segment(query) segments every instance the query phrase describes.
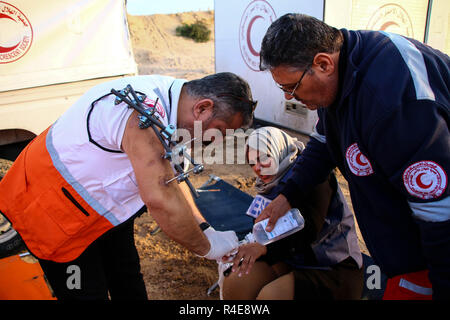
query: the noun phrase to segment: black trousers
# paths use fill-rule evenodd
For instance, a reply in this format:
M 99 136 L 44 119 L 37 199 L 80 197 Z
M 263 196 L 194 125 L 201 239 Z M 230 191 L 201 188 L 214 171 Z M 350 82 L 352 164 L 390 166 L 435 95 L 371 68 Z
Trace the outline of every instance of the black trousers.
M 364 268 L 359 268 L 356 262 L 350 256 L 347 259 L 331 267 L 331 270 L 303 269 L 297 269 L 293 271 L 295 280 L 295 300 L 357 300 L 361 299 L 364 283 Z
M 140 300 L 147 299 L 145 284 L 140 269 L 139 257 L 134 240 L 134 218 L 112 229 L 95 241 L 75 260 L 65 263 L 59 263 L 39 259 L 40 264 L 57 298 L 61 300 L 106 300 L 110 298 L 114 300 Z

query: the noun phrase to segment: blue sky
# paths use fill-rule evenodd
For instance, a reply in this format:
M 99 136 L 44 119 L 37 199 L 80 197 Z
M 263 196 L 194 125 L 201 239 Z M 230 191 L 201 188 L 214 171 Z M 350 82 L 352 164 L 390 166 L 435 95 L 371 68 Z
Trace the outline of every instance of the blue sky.
M 134 15 L 166 14 L 173 13 L 189 11 L 199 11 L 214 10 L 214 0 L 127 0 L 127 10 L 129 14 Z

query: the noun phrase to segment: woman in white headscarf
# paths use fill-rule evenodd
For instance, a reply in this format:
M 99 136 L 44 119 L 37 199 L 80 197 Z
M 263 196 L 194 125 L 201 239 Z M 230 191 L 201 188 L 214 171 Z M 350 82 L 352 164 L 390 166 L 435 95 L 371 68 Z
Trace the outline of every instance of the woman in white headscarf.
M 224 279 L 221 290 L 223 299 L 357 299 L 361 297 L 363 283 L 362 258 L 359 248 L 352 214 L 348 207 L 333 175 L 330 175 L 328 179 L 307 194 L 299 194 L 297 203 L 293 205 L 298 208 L 304 217 L 305 223 L 303 230 L 266 246 L 256 243 L 242 245 L 234 258 L 233 273 Z M 304 145 L 278 128 L 264 127 L 256 130 L 248 137 L 246 151 L 248 162 L 257 176 L 256 189 L 258 194 L 246 213 L 256 218 L 268 203 L 278 195 L 283 186 L 288 180 L 294 164 L 301 155 Z

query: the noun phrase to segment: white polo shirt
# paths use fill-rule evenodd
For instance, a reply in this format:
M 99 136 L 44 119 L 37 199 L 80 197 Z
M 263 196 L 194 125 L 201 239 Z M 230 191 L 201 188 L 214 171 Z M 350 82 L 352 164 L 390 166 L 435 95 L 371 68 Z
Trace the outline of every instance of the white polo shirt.
M 129 83 L 136 92 L 141 92 L 147 96 L 145 103 L 153 106 L 158 98 L 157 113 L 164 125 L 173 124 L 176 128 L 177 122 L 177 109 L 182 86 L 187 81 L 165 76 L 148 75 L 122 78 L 95 86 L 86 93 L 60 117 L 52 127 L 47 139 L 47 148 L 50 153 L 54 165 L 63 176 L 83 198 L 89 204 L 100 214 L 109 220 L 113 225 L 117 225 L 134 215 L 144 204 L 140 197 L 133 169 L 128 157 L 121 149 L 122 140 L 127 121 L 134 109 L 128 107 L 127 103 L 114 104 L 116 96 L 111 94 L 92 104 L 98 99 L 110 93 L 111 89 L 123 90 Z M 95 143 L 89 141 L 89 133 L 91 138 Z

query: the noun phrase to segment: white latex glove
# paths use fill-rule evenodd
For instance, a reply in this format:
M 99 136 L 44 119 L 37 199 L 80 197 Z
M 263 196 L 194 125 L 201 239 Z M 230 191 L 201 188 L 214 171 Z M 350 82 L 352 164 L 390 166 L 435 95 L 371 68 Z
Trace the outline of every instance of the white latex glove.
M 210 243 L 210 249 L 208 253 L 203 257 L 208 259 L 213 260 L 219 261 L 222 257 L 228 255 L 230 252 L 235 250 L 239 246 L 239 242 L 236 233 L 233 231 L 216 231 L 214 228 L 210 227 L 203 231 Z

